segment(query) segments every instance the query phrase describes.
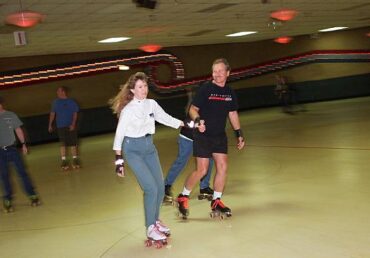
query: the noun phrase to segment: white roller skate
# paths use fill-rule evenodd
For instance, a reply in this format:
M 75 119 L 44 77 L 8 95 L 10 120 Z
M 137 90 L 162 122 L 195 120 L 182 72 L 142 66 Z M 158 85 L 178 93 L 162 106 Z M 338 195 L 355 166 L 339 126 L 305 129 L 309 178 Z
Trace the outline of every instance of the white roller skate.
M 153 245 L 157 248 L 161 248 L 165 245 L 167 245 L 167 239 L 166 235 L 159 231 L 159 230 L 156 225 L 152 224 L 154 225 L 150 225 L 147 230 L 147 241 L 146 239 L 145 244 L 148 248 L 149 247 Z
M 159 231 L 163 233 L 166 237 L 169 237 L 171 235 L 170 230 L 166 225 L 164 225 L 162 221 L 158 220 L 157 220 L 155 224 L 155 225 Z

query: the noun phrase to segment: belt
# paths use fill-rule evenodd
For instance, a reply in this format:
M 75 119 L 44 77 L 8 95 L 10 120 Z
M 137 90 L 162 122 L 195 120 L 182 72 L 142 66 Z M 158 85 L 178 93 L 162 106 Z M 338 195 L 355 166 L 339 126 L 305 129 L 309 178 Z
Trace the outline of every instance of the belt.
M 5 150 L 5 151 L 12 147 L 15 147 L 15 144 L 11 144 L 13 145 L 3 146 L 1 146 L 0 149 Z

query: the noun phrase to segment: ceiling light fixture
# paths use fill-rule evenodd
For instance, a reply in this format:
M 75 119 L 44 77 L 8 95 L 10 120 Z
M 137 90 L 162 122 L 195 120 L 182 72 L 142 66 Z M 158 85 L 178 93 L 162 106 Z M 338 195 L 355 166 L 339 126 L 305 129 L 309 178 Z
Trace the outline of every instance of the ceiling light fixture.
M 349 28 L 347 27 L 330 27 L 332 28 L 328 28 L 319 30 L 321 32 L 327 32 L 341 30 Z
M 274 11 L 270 13 L 270 17 L 279 20 L 284 21 L 288 21 L 293 19 L 298 13 L 296 10 L 290 9 L 279 9 L 281 10 Z
M 276 38 L 275 37 L 274 42 L 281 44 L 287 44 L 291 42 L 292 40 L 292 38 L 287 36 L 284 36 L 280 37 Z
M 157 44 L 145 44 L 147 45 L 143 45 L 138 48 L 145 52 L 154 53 L 158 51 L 162 48 L 162 46 Z
M 111 37 L 113 38 L 108 38 L 103 40 L 97 41 L 100 43 L 115 43 L 124 41 L 130 39 L 129 37 Z
M 23 9 L 21 0 L 19 2 L 20 7 L 20 11 L 18 12 L 12 13 L 6 16 L 5 21 L 6 24 L 12 25 L 24 28 L 29 28 L 34 26 L 43 21 L 43 20 L 45 16 L 40 13 L 32 11 L 24 10 Z
M 123 70 L 128 70 L 131 68 L 129 66 L 125 65 L 118 65 L 118 69 L 121 70 L 125 71 Z
M 248 35 L 257 33 L 257 31 L 243 31 L 239 32 L 226 35 L 228 37 L 238 37 Z

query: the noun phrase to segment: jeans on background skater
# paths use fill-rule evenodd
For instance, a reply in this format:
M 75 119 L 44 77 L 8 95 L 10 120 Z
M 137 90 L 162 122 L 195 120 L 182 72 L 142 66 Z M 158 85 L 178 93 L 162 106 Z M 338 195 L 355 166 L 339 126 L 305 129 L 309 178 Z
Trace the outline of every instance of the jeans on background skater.
M 153 140 L 151 135 L 141 137 L 137 138 L 125 137 L 123 143 L 123 152 L 124 152 L 126 161 L 133 172 L 140 186 L 144 192 L 145 223 L 147 228 L 158 220 L 160 209 L 164 196 L 164 186 L 163 175 L 157 151 L 153 143 Z
M 23 185 L 24 190 L 28 196 L 36 195 L 36 194 L 30 179 L 26 172 L 22 159 L 16 147 L 7 147 L 7 150 L 0 148 L 0 169 L 1 179 L 3 191 L 3 196 L 4 200 L 12 200 L 12 188 L 10 184 L 9 173 L 9 168 L 8 163 L 13 162 L 19 177 Z
M 175 181 L 178 176 L 184 168 L 192 154 L 193 150 L 193 141 L 189 139 L 185 138 L 180 135 L 178 137 L 178 154 L 176 159 L 172 165 L 165 179 L 165 185 L 172 185 Z M 207 173 L 202 179 L 200 183 L 200 189 L 203 189 L 209 187 L 209 183 L 210 181 L 213 164 L 213 159 L 210 159 L 210 162 L 209 167 Z

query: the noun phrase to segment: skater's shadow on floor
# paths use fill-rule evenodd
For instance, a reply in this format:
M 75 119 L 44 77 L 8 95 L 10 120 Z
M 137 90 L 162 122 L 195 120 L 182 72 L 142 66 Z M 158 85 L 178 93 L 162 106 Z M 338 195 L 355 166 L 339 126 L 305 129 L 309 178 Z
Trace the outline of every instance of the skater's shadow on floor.
M 282 213 L 303 212 L 304 208 L 302 204 L 298 203 L 276 202 L 271 202 L 269 203 L 265 203 L 258 206 L 254 205 L 255 206 L 249 206 L 247 203 L 245 206 L 239 207 L 233 209 L 233 216 L 246 216 L 257 215 L 262 213 L 266 213 L 270 214 L 277 213 L 281 214 Z
M 288 214 L 297 213 L 302 213 L 305 209 L 301 204 L 295 203 L 273 202 L 262 204 L 258 206 L 254 205 L 249 207 L 247 203 L 245 206 L 237 207 L 232 209 L 232 217 L 225 219 L 231 219 L 241 217 L 245 217 L 263 214 L 277 214 L 290 213 Z M 202 222 L 206 222 L 210 220 L 210 216 L 206 214 L 201 216 L 198 214 L 193 216 L 191 215 L 186 219 L 178 218 L 178 223 Z M 212 219 L 214 220 L 221 219 L 217 217 Z

